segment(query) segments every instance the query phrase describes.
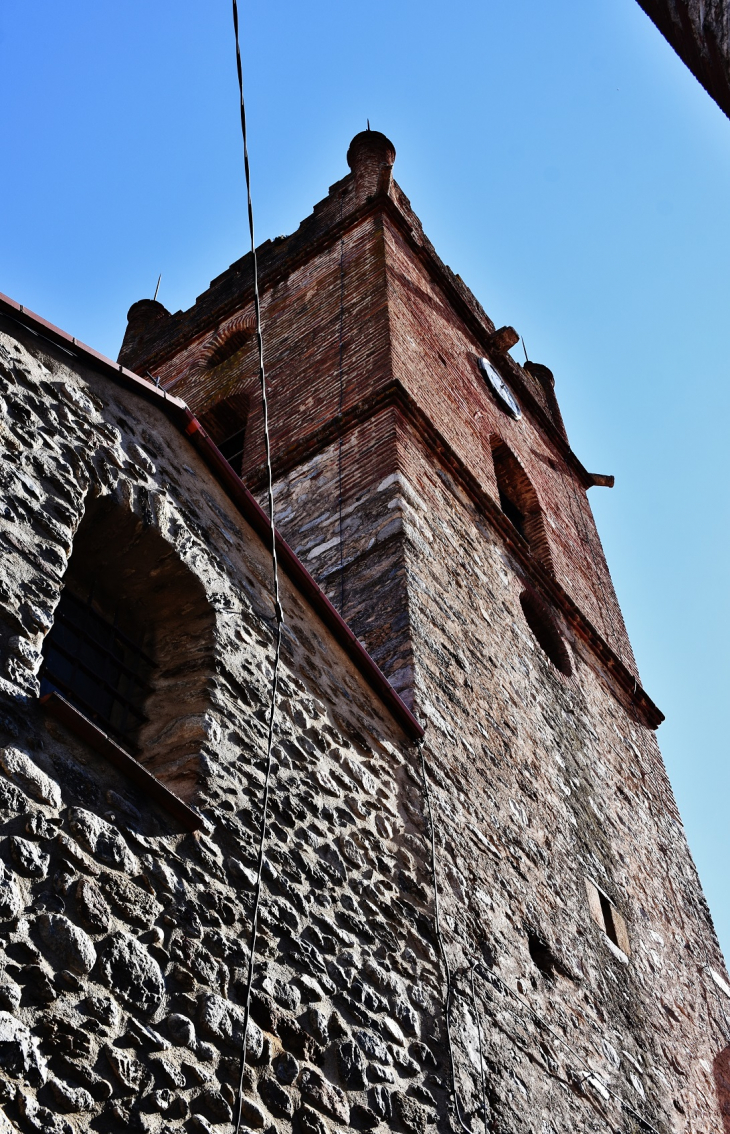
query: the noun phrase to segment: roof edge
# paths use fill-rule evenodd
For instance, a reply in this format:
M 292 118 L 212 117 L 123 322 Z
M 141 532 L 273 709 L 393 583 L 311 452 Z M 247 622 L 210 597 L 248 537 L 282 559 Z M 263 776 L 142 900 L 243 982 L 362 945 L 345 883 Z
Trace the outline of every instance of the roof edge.
M 124 387 L 158 405 L 194 447 L 242 516 L 260 539 L 269 547 L 271 540 L 271 521 L 252 494 L 217 448 L 185 402 L 83 343 L 4 294 L 0 292 L 0 312 L 38 336 L 46 339 L 69 355 L 76 357 Z M 294 552 L 279 533 L 275 531 L 277 554 L 286 574 L 345 652 L 373 691 L 390 711 L 410 739 L 417 740 L 424 736 L 424 729 L 345 621 L 337 611 Z

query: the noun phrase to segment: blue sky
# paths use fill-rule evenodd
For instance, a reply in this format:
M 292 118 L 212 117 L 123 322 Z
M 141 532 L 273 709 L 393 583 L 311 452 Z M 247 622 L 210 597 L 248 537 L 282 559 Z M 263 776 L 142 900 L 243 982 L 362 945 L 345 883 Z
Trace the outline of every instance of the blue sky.
M 590 470 L 616 474 L 615 490 L 592 489 L 591 498 L 646 688 L 668 716 L 658 734 L 721 940 L 730 954 L 730 825 L 727 820 L 730 779 L 725 721 L 728 680 L 728 512 L 725 453 L 729 403 L 730 125 L 632 0 L 451 0 L 372 0 L 368 5 L 269 0 L 241 6 L 258 240 L 291 231 L 344 172 L 347 144 L 368 118 L 397 145 L 396 174 L 443 259 L 465 279 L 497 324 L 512 323 L 524 336 L 531 356 L 552 368 L 573 447 Z M 124 4 L 6 0 L 0 15 L 3 151 L 0 289 L 109 355 L 116 356 L 130 303 L 151 293 L 161 271 L 160 299 L 170 310 L 187 307 L 215 276 L 246 249 L 245 214 L 229 2 L 126 0 Z

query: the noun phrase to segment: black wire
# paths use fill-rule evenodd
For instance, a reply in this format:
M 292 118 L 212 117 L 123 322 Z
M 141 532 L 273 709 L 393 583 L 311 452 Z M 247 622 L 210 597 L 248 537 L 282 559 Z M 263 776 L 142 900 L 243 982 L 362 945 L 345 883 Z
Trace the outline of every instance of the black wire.
M 273 740 L 281 651 L 283 616 L 280 600 L 276 537 L 274 522 L 273 480 L 268 417 L 268 408 L 261 322 L 261 309 L 258 278 L 258 266 L 256 250 L 242 70 L 239 37 L 239 26 L 237 0 L 232 0 L 232 6 L 240 103 L 240 111 L 247 199 L 247 208 L 253 271 L 253 284 L 260 385 L 262 397 L 265 451 L 267 470 L 267 489 L 271 535 L 271 548 L 276 636 L 270 707 L 269 711 L 266 764 L 257 865 L 257 876 L 251 920 L 251 937 L 245 997 L 243 1030 L 237 1098 L 235 1130 L 238 1134 L 241 1124 L 244 1080 L 251 996 L 254 968 L 263 865 L 267 832 L 267 813 L 273 758 Z
M 420 754 L 423 789 L 430 830 L 431 864 L 434 892 L 434 919 L 437 941 L 446 976 L 446 1000 L 445 1019 L 451 1069 L 452 1090 L 458 1122 L 466 1134 L 473 1134 L 463 1120 L 456 1085 L 454 1050 L 450 1022 L 450 1010 L 453 993 L 453 983 L 440 926 L 440 915 L 434 823 L 424 755 L 424 741 L 418 743 Z M 567 1043 L 559 1033 L 507 984 L 492 971 L 483 971 L 480 963 L 476 958 L 471 969 L 488 982 L 498 985 L 526 1009 L 536 1022 L 544 1028 L 578 1060 L 587 1071 L 585 1078 L 595 1078 L 616 1101 L 651 1134 L 660 1134 L 657 1130 L 594 1072 L 586 1060 Z
M 457 1119 L 465 1134 L 473 1134 L 462 1118 L 461 1110 L 456 1082 L 454 1051 L 450 1021 L 450 1012 L 452 996 L 452 977 L 440 927 L 440 917 L 439 896 L 436 866 L 435 832 L 429 787 L 426 772 L 423 740 L 418 743 L 420 754 L 424 796 L 428 814 L 431 848 L 431 863 L 434 893 L 434 923 L 438 946 L 446 977 L 445 1020 L 451 1072 L 451 1084 Z
M 474 971 L 487 982 L 499 986 L 523 1007 L 534 1020 L 543 1028 L 579 1062 L 587 1069 L 583 1081 L 590 1078 L 596 1079 L 612 1098 L 613 1098 L 638 1122 L 651 1134 L 661 1134 L 646 1118 L 641 1115 L 604 1081 L 599 1074 L 592 1069 L 586 1059 L 577 1052 L 534 1008 L 495 973 L 490 970 L 483 970 L 481 964 L 477 961 L 474 966 Z
M 474 980 L 474 967 L 472 966 L 470 972 L 470 976 L 473 1006 L 477 1029 L 479 1053 L 483 1116 L 484 1128 L 486 1132 L 489 1128 L 487 1114 L 487 1096 L 483 1054 L 480 1016 L 477 1004 Z

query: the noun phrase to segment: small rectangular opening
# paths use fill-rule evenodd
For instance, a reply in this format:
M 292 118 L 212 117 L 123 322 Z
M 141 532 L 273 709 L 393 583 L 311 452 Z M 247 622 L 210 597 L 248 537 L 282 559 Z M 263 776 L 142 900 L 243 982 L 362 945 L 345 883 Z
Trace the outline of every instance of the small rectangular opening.
M 598 893 L 604 924 L 604 930 L 606 934 L 613 943 L 620 947 L 616 931 L 613 913 L 613 908 L 606 896 L 599 891 Z
M 628 957 L 630 949 L 626 924 L 622 915 L 605 893 L 594 883 L 586 877 L 585 881 L 590 912 L 593 920 L 605 934 L 609 941 Z

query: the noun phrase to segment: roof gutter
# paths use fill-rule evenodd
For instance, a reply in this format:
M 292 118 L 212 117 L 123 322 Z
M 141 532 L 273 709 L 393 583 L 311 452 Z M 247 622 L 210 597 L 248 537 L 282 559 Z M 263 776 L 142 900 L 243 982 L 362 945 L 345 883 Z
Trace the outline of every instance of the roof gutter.
M 45 339 L 115 382 L 158 406 L 189 440 L 244 519 L 267 546 L 271 544 L 271 524 L 268 516 L 183 401 L 93 349 L 0 292 L 0 312 L 34 334 Z M 299 559 L 280 534 L 275 532 L 277 554 L 283 570 L 331 633 L 372 689 L 391 712 L 411 740 L 418 740 L 424 735 L 424 729 L 391 685 L 386 677 Z

